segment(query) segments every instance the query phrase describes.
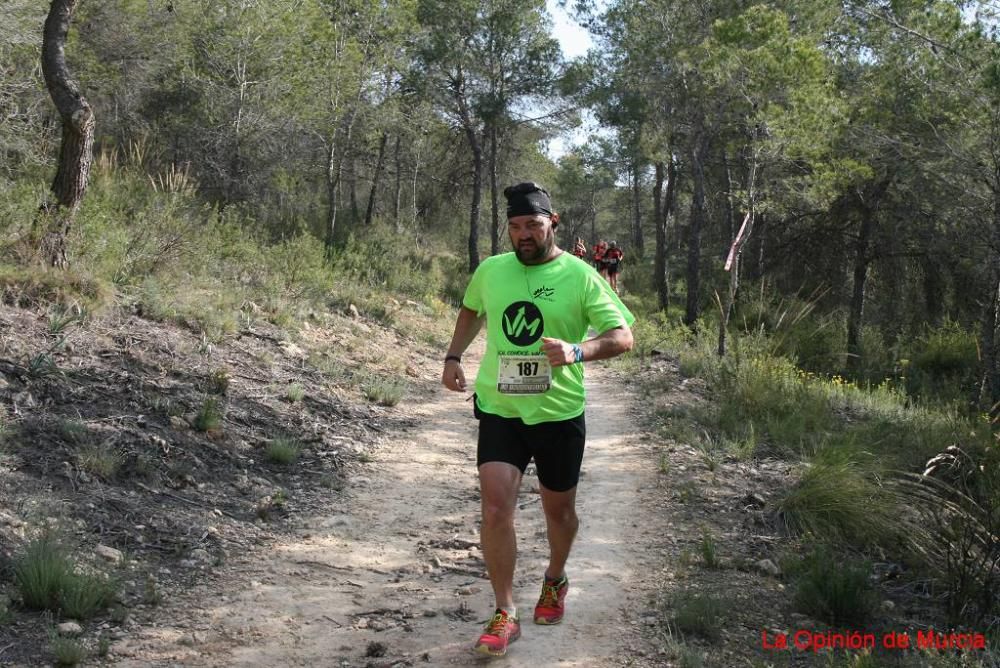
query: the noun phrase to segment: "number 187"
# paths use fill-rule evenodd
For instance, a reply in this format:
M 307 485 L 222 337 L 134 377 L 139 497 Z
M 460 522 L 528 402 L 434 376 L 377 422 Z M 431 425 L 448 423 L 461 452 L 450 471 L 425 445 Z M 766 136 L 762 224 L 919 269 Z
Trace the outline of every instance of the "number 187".
M 536 376 L 538 372 L 538 362 L 518 362 L 517 364 L 519 372 L 521 376 Z

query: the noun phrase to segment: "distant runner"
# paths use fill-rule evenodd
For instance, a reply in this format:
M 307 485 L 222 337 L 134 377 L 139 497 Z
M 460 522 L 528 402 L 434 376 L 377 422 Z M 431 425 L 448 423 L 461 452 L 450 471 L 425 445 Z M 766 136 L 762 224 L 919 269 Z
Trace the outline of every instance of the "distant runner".
M 618 275 L 620 272 L 620 265 L 623 259 L 623 252 L 618 246 L 616 241 L 612 240 L 609 244 L 608 249 L 604 256 L 604 262 L 608 280 L 612 289 L 617 293 L 619 292 L 618 287 Z
M 599 240 L 593 248 L 593 252 L 592 256 L 595 267 L 601 276 L 607 280 L 608 277 L 604 260 L 608 245 L 604 240 Z
M 480 421 L 477 452 L 481 497 L 481 546 L 495 598 L 495 613 L 473 647 L 477 653 L 504 656 L 510 643 L 520 638 L 521 627 L 513 589 L 516 548 L 514 517 L 520 481 L 529 461 L 535 460 L 550 552 L 541 592 L 533 614 L 535 624 L 548 625 L 562 622 L 568 585 L 565 567 L 579 524 L 574 504 L 585 442 L 583 362 L 614 357 L 633 348 L 632 315 L 601 277 L 585 263 L 578 262 L 554 244 L 559 215 L 553 212 L 547 191 L 530 181 L 506 188 L 508 231 L 514 252 L 486 258 L 474 273 L 467 288 L 444 364 L 442 383 L 450 390 L 461 392 L 468 388 L 460 357 L 486 322 L 486 351 L 475 382 L 474 411 Z M 589 326 L 601 334 L 585 341 Z

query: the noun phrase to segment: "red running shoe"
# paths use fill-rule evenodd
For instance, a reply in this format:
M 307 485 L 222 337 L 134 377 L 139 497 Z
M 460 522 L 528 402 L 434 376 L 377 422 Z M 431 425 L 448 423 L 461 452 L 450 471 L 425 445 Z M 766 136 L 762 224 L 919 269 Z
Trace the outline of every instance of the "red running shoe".
M 534 611 L 534 623 L 544 625 L 551 625 L 561 623 L 565 610 L 564 602 L 568 591 L 568 580 L 565 575 L 558 580 L 552 580 L 545 578 L 539 600 Z
M 474 650 L 479 653 L 495 656 L 503 656 L 506 652 L 509 644 L 517 640 L 520 636 L 520 624 L 518 619 L 509 615 L 507 611 L 497 608 L 493 616 L 475 645 Z

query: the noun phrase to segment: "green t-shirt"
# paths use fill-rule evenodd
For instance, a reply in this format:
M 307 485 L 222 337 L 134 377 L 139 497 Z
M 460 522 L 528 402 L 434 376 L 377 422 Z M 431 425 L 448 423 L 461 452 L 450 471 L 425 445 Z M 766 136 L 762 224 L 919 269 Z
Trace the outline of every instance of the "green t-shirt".
M 551 368 L 551 385 L 546 391 L 534 394 L 510 394 L 497 389 L 501 355 L 512 356 L 540 353 L 542 335 L 576 344 L 584 340 L 590 326 L 599 333 L 621 326 L 631 326 L 635 319 L 605 280 L 587 263 L 565 252 L 548 262 L 538 265 L 525 265 L 512 252 L 486 258 L 475 271 L 465 293 L 463 303 L 466 308 L 486 317 L 487 337 L 486 353 L 480 366 L 475 385 L 479 410 L 505 417 L 519 417 L 528 425 L 575 418 L 583 412 L 585 399 L 583 364 L 575 364 Z

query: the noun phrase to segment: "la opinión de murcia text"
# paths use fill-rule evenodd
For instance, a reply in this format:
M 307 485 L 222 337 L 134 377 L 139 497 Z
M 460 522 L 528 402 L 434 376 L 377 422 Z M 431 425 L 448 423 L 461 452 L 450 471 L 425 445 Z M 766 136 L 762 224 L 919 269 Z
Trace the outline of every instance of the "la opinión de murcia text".
M 833 632 L 819 632 L 803 629 L 788 633 L 761 631 L 762 648 L 769 650 L 796 650 L 817 652 L 828 649 L 847 649 L 854 650 L 873 649 L 880 643 L 882 648 L 902 650 L 909 649 L 933 649 L 942 650 L 953 649 L 966 650 L 986 648 L 986 636 L 981 632 L 954 632 L 944 633 L 931 630 L 917 630 L 914 637 L 908 632 L 889 632 L 879 635 L 855 631 Z

